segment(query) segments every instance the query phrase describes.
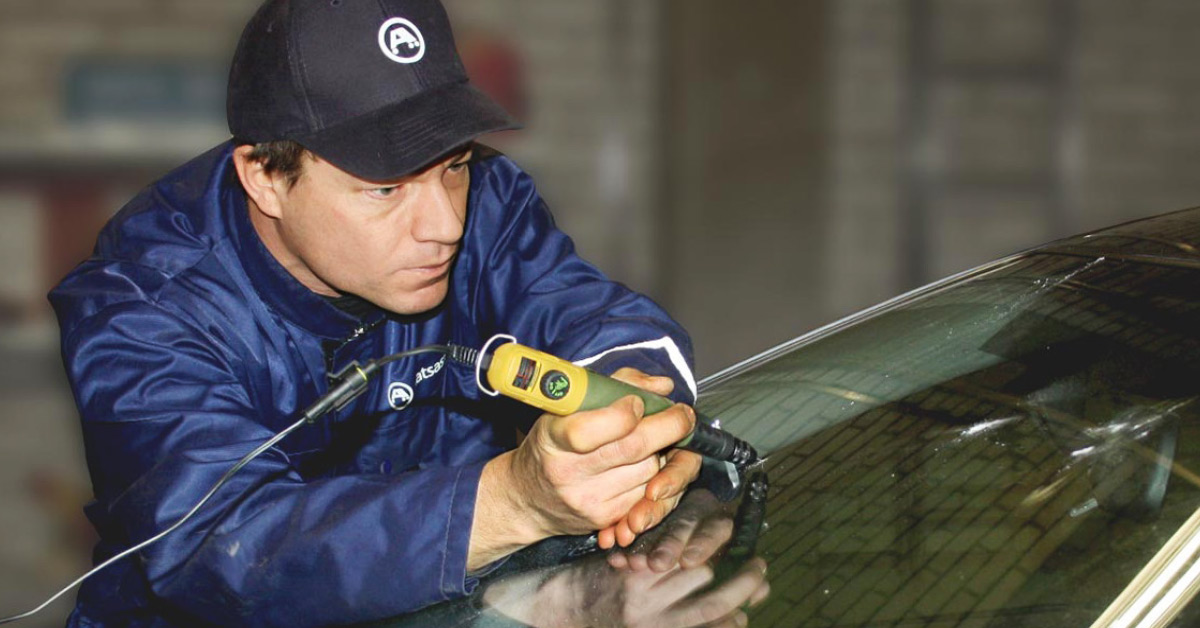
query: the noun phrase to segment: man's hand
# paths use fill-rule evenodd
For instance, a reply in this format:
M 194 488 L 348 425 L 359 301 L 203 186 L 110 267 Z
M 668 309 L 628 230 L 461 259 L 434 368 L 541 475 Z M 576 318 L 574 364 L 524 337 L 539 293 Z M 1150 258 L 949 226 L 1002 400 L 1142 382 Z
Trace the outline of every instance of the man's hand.
M 705 564 L 731 539 L 734 526 L 733 521 L 718 499 L 709 490 L 697 489 L 688 493 L 672 516 L 653 535 L 641 538 L 638 543 L 627 551 L 614 551 L 608 555 L 608 564 L 617 569 L 665 573 L 677 567 L 691 569 Z
M 597 542 L 602 549 L 608 549 L 616 545 L 627 547 L 641 534 L 657 525 L 677 506 L 687 487 L 698 476 L 703 458 L 698 454 L 673 448 L 665 456 L 660 472 L 647 483 L 645 494 L 616 525 L 600 530 Z M 613 378 L 663 396 L 669 395 L 673 391 L 674 383 L 670 378 L 649 376 L 633 368 L 623 368 L 613 374 Z M 685 407 L 694 428 L 695 415 L 691 408 Z
M 685 488 L 699 472 L 700 457 L 684 452 L 671 452 L 664 463 L 658 453 L 692 432 L 696 414 L 684 404 L 645 418 L 642 399 L 630 395 L 605 408 L 567 416 L 543 415 L 518 448 L 489 461 L 480 479 L 467 567 L 474 571 L 512 552 L 550 536 L 587 533 L 601 529 L 601 544 L 610 547 L 616 542 L 627 546 L 637 535 L 660 522 L 678 502 Z M 668 378 L 652 378 L 632 369 L 623 369 L 613 376 L 660 394 L 668 394 L 673 386 Z

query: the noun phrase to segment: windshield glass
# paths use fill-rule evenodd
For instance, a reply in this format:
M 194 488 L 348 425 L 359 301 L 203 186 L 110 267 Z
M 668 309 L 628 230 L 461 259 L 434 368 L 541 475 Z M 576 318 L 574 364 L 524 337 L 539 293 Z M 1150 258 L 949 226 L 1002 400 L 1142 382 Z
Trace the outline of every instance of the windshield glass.
M 730 432 L 750 441 L 767 459 L 742 477 L 741 497 L 722 505 L 730 486 L 692 490 L 668 520 L 640 540 L 614 568 L 613 555 L 595 551 L 595 537 L 554 539 L 518 554 L 486 577 L 472 597 L 381 625 L 396 626 L 682 626 L 706 625 L 705 608 L 720 614 L 746 605 L 751 626 L 810 627 L 1153 627 L 1198 625 L 1200 613 L 1190 601 L 1200 579 L 1200 415 L 1200 272 L 1187 260 L 1084 255 L 1057 251 L 1012 258 L 917 293 L 775 350 L 706 381 L 697 408 Z M 701 567 L 682 565 L 662 573 L 625 567 L 680 531 L 722 544 Z M 770 592 L 763 600 L 751 573 L 765 558 Z
M 772 597 L 750 613 L 752 626 L 1089 626 L 1104 613 L 1200 507 L 1196 444 L 1200 275 L 1196 270 L 1085 257 L 1034 255 L 1010 261 L 967 281 L 939 289 L 726 377 L 706 391 L 698 407 L 765 453 L 772 488 L 758 551 L 770 565 Z M 1180 617 L 1175 625 L 1193 625 L 1195 618 Z

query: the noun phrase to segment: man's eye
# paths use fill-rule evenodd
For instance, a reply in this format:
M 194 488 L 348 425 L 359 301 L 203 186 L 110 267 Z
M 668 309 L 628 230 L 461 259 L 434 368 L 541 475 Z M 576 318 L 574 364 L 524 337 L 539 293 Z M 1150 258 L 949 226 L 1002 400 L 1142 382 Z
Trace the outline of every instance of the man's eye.
M 463 171 L 467 169 L 469 162 L 466 161 L 457 163 L 451 165 L 448 169 L 451 172 L 458 173 Z
M 387 187 L 375 188 L 368 191 L 369 194 L 378 198 L 387 198 L 393 196 L 398 189 L 398 186 L 389 186 Z

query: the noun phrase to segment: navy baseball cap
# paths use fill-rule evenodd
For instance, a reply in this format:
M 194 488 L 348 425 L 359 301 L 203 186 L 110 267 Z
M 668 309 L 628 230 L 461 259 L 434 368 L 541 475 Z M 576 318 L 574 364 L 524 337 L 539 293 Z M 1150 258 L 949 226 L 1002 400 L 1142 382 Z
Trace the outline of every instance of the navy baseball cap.
M 501 106 L 470 84 L 456 50 L 448 16 L 438 0 L 268 0 L 248 23 L 236 50 L 230 74 L 227 109 L 230 130 L 239 141 L 256 143 L 291 139 L 341 169 L 365 180 L 384 181 L 410 174 L 484 134 L 520 127 Z

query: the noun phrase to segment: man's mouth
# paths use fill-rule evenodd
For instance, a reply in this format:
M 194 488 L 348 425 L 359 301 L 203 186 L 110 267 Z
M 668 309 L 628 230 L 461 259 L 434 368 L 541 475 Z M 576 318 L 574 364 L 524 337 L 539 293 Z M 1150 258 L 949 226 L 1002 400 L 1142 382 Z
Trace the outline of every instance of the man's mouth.
M 413 269 L 418 272 L 436 274 L 448 271 L 455 258 L 452 257 L 444 261 L 430 265 L 418 267 Z

